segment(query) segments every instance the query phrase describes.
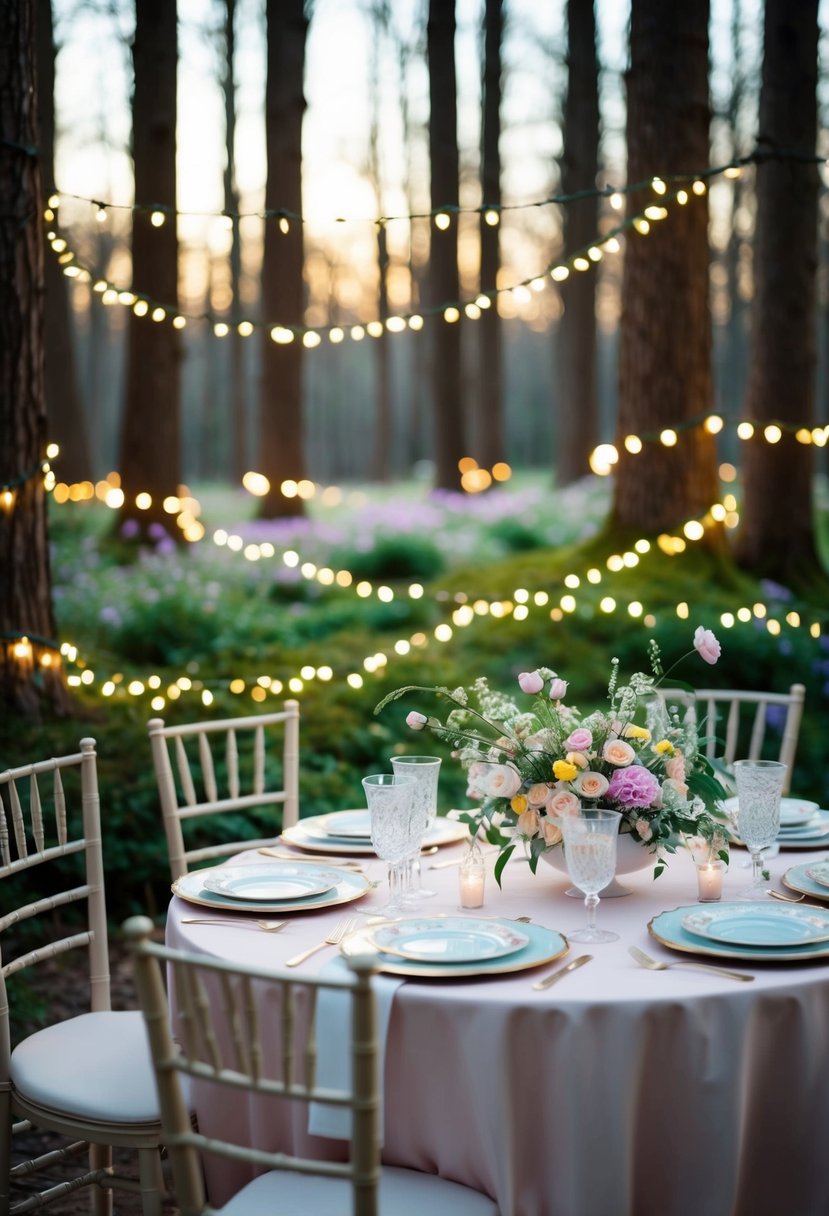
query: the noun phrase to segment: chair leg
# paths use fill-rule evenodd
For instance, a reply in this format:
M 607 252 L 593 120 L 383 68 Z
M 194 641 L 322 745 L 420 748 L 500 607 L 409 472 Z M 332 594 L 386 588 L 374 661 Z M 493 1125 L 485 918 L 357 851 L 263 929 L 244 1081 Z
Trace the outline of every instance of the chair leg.
M 112 1216 L 113 1210 L 113 1197 L 111 1188 L 94 1185 L 90 1189 L 91 1210 L 92 1216 Z M 90 1162 L 90 1169 L 94 1170 L 111 1167 L 112 1161 L 112 1153 L 110 1145 L 98 1144 L 90 1144 L 89 1158 Z
M 142 1216 L 161 1216 L 162 1206 L 162 1196 L 165 1191 L 161 1162 L 160 1151 L 156 1148 L 139 1150 L 138 1156 L 142 1209 Z
M 10 1195 L 11 1182 L 10 1178 L 11 1162 L 11 1135 L 12 1119 L 9 1099 L 7 1094 L 0 1098 L 0 1216 L 8 1216 L 11 1202 Z

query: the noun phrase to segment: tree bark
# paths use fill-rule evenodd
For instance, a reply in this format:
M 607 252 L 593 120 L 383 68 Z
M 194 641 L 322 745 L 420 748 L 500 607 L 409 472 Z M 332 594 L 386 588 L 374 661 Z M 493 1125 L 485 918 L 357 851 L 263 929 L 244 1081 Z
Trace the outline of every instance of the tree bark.
M 573 274 L 562 293 L 564 308 L 557 335 L 556 350 L 559 367 L 559 400 L 554 413 L 556 482 L 563 487 L 589 473 L 589 455 L 598 442 L 598 417 L 596 371 L 596 318 L 595 313 L 596 271 Z M 597 183 L 599 127 L 598 71 L 595 18 L 593 0 L 567 0 L 568 43 L 568 84 L 564 112 L 564 149 L 561 164 L 561 182 L 563 194 L 595 189 Z M 568 254 L 584 248 L 597 238 L 599 216 L 599 199 L 593 196 L 570 203 L 564 208 L 564 241 Z
M 433 212 L 445 207 L 451 221 L 445 231 L 432 224 L 429 278 L 430 306 L 435 310 L 459 300 L 458 242 L 459 158 L 457 131 L 457 98 L 454 42 L 455 32 L 455 0 L 430 0 L 427 33 L 430 97 L 429 138 L 431 173 L 431 205 Z M 458 461 L 464 456 L 461 363 L 461 334 L 459 322 L 447 323 L 439 310 L 430 323 L 433 335 L 432 394 L 434 421 L 435 487 L 441 489 L 457 489 L 459 485 Z
M 60 481 L 76 482 L 93 478 L 87 421 L 81 398 L 67 283 L 57 259 L 53 255 L 45 257 L 45 334 L 44 349 L 45 371 L 45 395 L 50 441 L 59 443 L 60 453 L 56 467 Z M 54 49 L 51 0 L 37 0 L 37 65 L 40 163 L 43 189 L 48 190 L 54 186 Z
M 37 123 L 34 0 L 0 0 L 0 199 L 0 436 L 0 588 L 0 700 L 6 708 L 35 717 L 43 700 L 62 710 L 69 702 L 54 644 L 56 629 L 52 603 L 46 504 L 42 470 L 46 429 L 43 353 L 43 206 L 37 147 Z
M 239 215 L 240 199 L 236 179 L 235 139 L 236 125 L 235 34 L 236 0 L 225 0 L 225 36 L 226 64 L 223 84 L 226 128 L 225 135 L 226 157 L 224 176 L 224 206 L 231 218 L 230 275 L 231 299 L 230 321 L 231 331 L 228 336 L 230 344 L 230 470 L 233 481 L 239 484 L 247 467 L 247 404 L 243 346 L 244 339 L 236 329 L 242 317 L 240 294 L 241 274 L 241 235 Z
M 755 438 L 743 444 L 743 512 L 735 553 L 740 564 L 783 583 L 812 581 L 820 567 L 815 544 L 812 501 L 813 448 L 799 443 L 790 429 L 775 446 L 763 440 L 762 427 L 773 420 L 809 428 L 815 416 L 817 216 L 818 171 L 809 160 L 816 155 L 818 0 L 767 0 L 765 12 L 764 53 L 760 106 L 760 147 L 802 155 L 806 159 L 771 160 L 758 166 L 751 351 L 744 415 L 756 424 Z
M 137 0 L 134 44 L 133 149 L 136 203 L 148 208 L 154 205 L 167 208 L 165 222 L 159 228 L 152 225 L 150 209 L 134 211 L 132 246 L 133 292 L 160 306 L 178 309 L 178 251 L 176 214 L 176 140 L 177 20 L 175 0 Z M 142 536 L 152 527 L 160 525 L 176 540 L 181 536 L 162 506 L 164 498 L 178 493 L 181 478 L 180 337 L 169 314 L 157 324 L 148 317 L 131 314 L 129 322 L 125 413 L 122 423 L 119 464 L 125 499 L 120 522 L 133 521 Z M 135 501 L 137 493 L 149 492 L 153 501 L 149 510 L 138 510 Z
M 494 208 L 500 214 L 501 199 L 500 112 L 502 93 L 502 72 L 501 45 L 503 33 L 503 0 L 486 0 L 484 14 L 483 115 L 481 150 L 482 208 Z M 479 462 L 490 470 L 494 464 L 506 459 L 503 410 L 503 360 L 501 319 L 498 312 L 497 300 L 493 299 L 492 307 L 483 311 L 478 323 L 480 372 Z M 500 263 L 500 226 L 487 223 L 484 210 L 480 223 L 480 286 L 482 292 L 496 288 Z
M 260 515 L 267 518 L 301 515 L 304 509 L 301 497 L 284 497 L 280 488 L 283 481 L 304 479 L 303 392 L 303 347 L 300 333 L 288 344 L 275 343 L 270 336 L 271 328 L 304 325 L 303 234 L 301 221 L 286 216 L 287 231 L 283 231 L 277 218 L 266 219 L 262 276 L 262 295 L 266 326 L 263 338 L 262 377 L 260 407 L 260 449 L 257 467 L 270 479 L 270 491 L 260 501 Z M 305 103 L 303 88 L 307 27 L 303 0 L 267 0 L 266 149 L 267 156 L 266 211 L 284 211 L 296 217 L 302 213 L 302 125 Z
M 711 327 L 708 295 L 707 197 L 692 196 L 686 206 L 672 205 L 669 218 L 654 224 L 647 238 L 631 233 L 626 243 L 620 330 L 618 443 L 620 457 L 616 474 L 612 524 L 649 533 L 670 529 L 706 511 L 719 495 L 714 438 L 699 427 L 681 431 L 679 443 L 671 449 L 649 440 L 639 455 L 628 455 L 622 445 L 625 435 L 653 436 L 668 428 L 681 429 L 692 417 L 708 413 L 712 404 Z M 633 0 L 631 12 L 631 58 L 627 91 L 628 181 L 649 180 L 656 172 L 671 174 L 693 173 L 709 163 L 708 44 L 709 0 L 683 0 L 683 4 L 667 4 L 662 0 Z M 649 190 L 628 197 L 628 207 L 634 214 L 658 197 Z

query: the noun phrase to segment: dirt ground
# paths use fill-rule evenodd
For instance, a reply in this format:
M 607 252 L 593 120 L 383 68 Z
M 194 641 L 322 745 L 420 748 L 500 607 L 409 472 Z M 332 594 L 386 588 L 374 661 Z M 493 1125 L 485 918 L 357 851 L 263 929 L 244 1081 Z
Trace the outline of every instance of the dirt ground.
M 61 1016 L 68 1016 L 88 1010 L 86 977 L 70 967 L 60 967 L 56 964 L 48 964 L 33 970 L 40 973 L 35 984 L 48 996 L 50 1004 Z M 137 1005 L 131 970 L 131 962 L 122 944 L 116 939 L 110 939 L 111 996 L 113 1009 L 135 1009 Z M 53 1185 L 66 1180 L 78 1171 L 82 1158 L 76 1157 L 66 1165 L 56 1165 L 30 1179 L 15 1183 L 12 1193 L 12 1202 L 18 1202 L 46 1185 Z M 42 1134 L 26 1133 L 15 1137 L 13 1144 L 13 1163 L 28 1160 L 48 1148 L 58 1148 L 63 1142 L 57 1137 L 48 1137 Z M 90 1216 L 92 1195 L 89 1187 L 67 1195 L 55 1201 L 46 1210 L 58 1216 Z M 140 1197 L 129 1192 L 115 1190 L 113 1204 L 115 1216 L 141 1216 Z M 124 1150 L 114 1150 L 113 1159 L 118 1173 L 137 1178 L 137 1162 L 134 1154 Z M 177 1212 L 172 1197 L 168 1196 L 164 1204 L 164 1215 Z

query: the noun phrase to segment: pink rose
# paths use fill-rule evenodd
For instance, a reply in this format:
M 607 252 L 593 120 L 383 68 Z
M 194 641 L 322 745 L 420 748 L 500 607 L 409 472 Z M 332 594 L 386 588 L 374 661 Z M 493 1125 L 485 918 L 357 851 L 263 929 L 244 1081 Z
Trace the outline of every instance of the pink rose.
M 583 752 L 588 750 L 593 742 L 592 733 L 588 728 L 580 727 L 573 731 L 564 742 L 566 750 Z
M 584 798 L 593 800 L 601 797 L 606 793 L 609 783 L 604 775 L 594 771 L 587 771 L 580 774 L 575 783 L 578 793 Z
M 537 810 L 529 809 L 520 815 L 517 820 L 516 827 L 517 832 L 522 836 L 528 838 L 533 838 L 539 834 L 541 823 L 540 816 Z
M 625 807 L 634 807 L 645 808 L 656 804 L 661 794 L 661 786 L 654 774 L 640 764 L 618 769 L 611 777 L 608 788 L 608 796 L 613 802 Z
M 631 745 L 621 739 L 611 739 L 606 741 L 602 754 L 604 760 L 614 766 L 621 767 L 630 765 L 635 758 L 635 752 Z
M 549 698 L 554 701 L 562 701 L 566 695 L 568 686 L 568 682 L 557 677 L 551 681 L 549 692 Z
M 721 654 L 721 648 L 719 643 L 712 631 L 699 626 L 695 632 L 693 642 L 694 647 L 705 662 L 712 665 L 717 662 Z
M 518 679 L 519 686 L 524 693 L 531 694 L 539 693 L 542 689 L 544 684 L 543 677 L 536 671 L 534 672 L 523 672 L 519 674 Z
M 685 757 L 680 754 L 676 754 L 665 763 L 665 776 L 675 781 L 684 782 L 686 777 L 685 762 Z
M 547 805 L 547 811 L 548 815 L 560 818 L 565 818 L 579 816 L 581 809 L 580 799 L 571 791 L 564 789 L 560 789 L 554 792 Z
M 411 711 L 407 714 L 406 723 L 412 730 L 422 730 L 426 725 L 428 721 L 427 716 L 416 711 Z

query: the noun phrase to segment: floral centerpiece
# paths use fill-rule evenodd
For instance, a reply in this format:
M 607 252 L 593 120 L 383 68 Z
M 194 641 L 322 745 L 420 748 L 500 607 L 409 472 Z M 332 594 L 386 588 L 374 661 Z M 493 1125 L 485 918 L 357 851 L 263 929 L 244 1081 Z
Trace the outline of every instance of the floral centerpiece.
M 623 684 L 617 658 L 611 662 L 607 707 L 584 713 L 568 701 L 569 682 L 546 666 L 518 675 L 518 690 L 532 699 L 521 706 L 509 695 L 492 689 L 482 676 L 468 688 L 406 686 L 392 692 L 377 705 L 375 713 L 407 693 L 429 693 L 451 706 L 444 720 L 413 709 L 405 721 L 414 730 L 429 729 L 439 738 L 448 742 L 468 774 L 468 796 L 480 805 L 460 816 L 474 836 L 483 836 L 500 849 L 494 872 L 499 882 L 504 867 L 518 845 L 523 844 L 534 873 L 541 853 L 559 846 L 563 836 L 556 820 L 580 814 L 583 808 L 602 806 L 621 812 L 620 833 L 628 833 L 654 856 L 654 877 L 664 870 L 665 856 L 684 842 L 703 843 L 709 854 L 727 860 L 725 816 L 721 804 L 726 794 L 704 752 L 695 717 L 667 707 L 656 691 L 664 676 L 659 647 L 652 638 L 647 649 L 652 673 L 636 672 Z M 721 646 L 711 631 L 700 626 L 694 634 L 694 650 L 706 663 L 716 663 Z

